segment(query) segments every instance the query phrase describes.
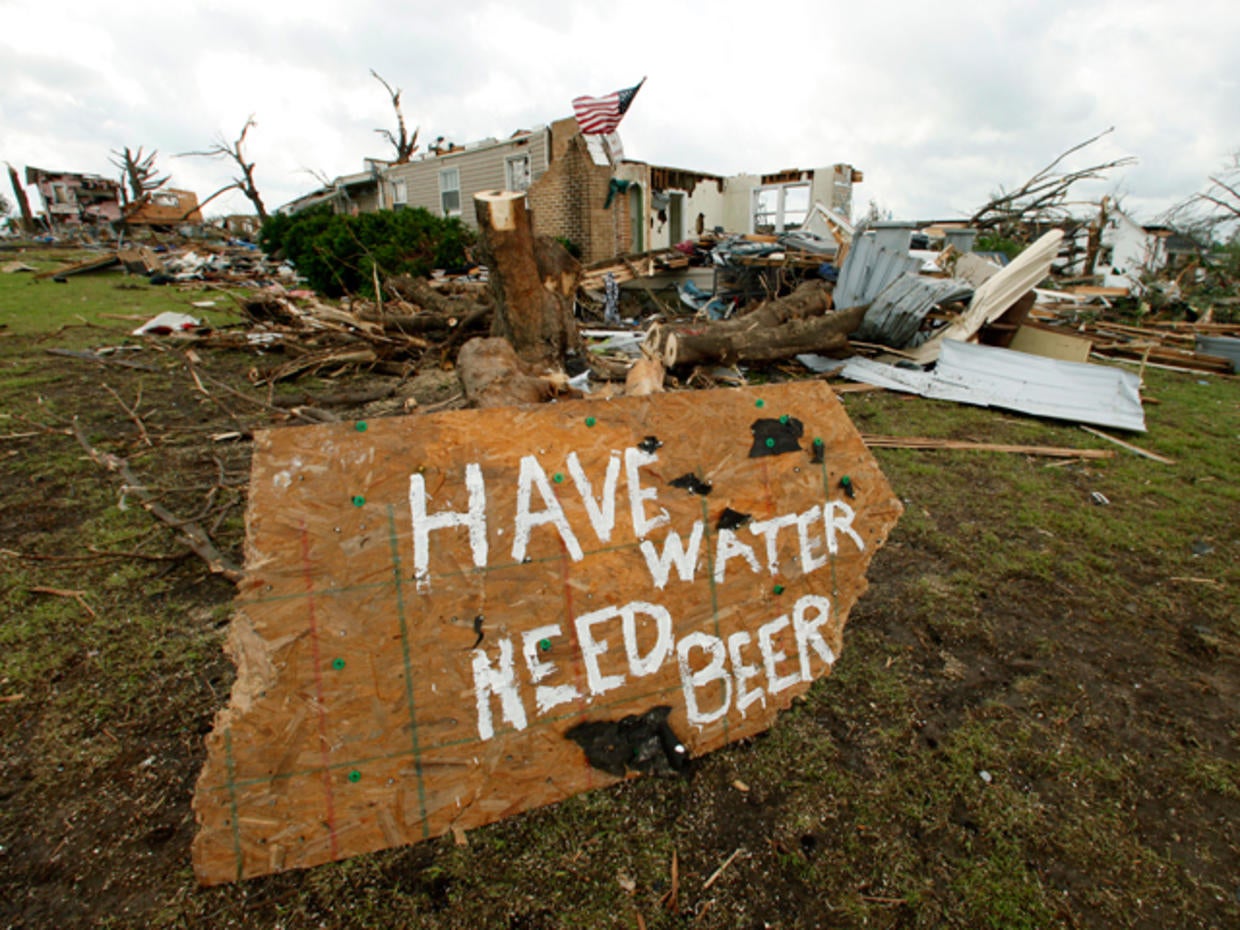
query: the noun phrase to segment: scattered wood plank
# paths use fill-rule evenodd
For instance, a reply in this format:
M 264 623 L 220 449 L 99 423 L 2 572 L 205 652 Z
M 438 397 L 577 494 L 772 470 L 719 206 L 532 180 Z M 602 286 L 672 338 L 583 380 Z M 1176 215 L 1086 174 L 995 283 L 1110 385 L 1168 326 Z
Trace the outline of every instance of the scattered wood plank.
M 50 278 L 65 278 L 76 275 L 105 269 L 121 263 L 120 257 L 115 253 L 91 258 L 66 266 L 41 272 L 35 274 L 33 279 L 40 280 Z
M 862 438 L 868 447 L 925 450 L 949 450 L 997 452 L 1057 458 L 1102 459 L 1113 458 L 1115 453 L 1111 450 L 1025 445 L 1014 445 L 976 442 L 925 437 L 905 437 L 862 434 Z
M 1081 424 L 1081 429 L 1091 434 L 1104 439 L 1122 447 L 1140 456 L 1163 464 L 1172 465 L 1176 464 L 1175 460 L 1154 453 L 1132 444 L 1087 425 Z

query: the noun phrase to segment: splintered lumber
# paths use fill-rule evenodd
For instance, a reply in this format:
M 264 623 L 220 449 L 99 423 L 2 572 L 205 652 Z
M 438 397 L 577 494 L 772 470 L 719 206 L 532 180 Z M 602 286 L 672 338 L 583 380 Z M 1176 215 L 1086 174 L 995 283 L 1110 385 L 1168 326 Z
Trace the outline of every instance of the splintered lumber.
M 132 274 L 147 275 L 166 271 L 162 260 L 149 246 L 134 247 L 130 246 L 119 249 L 117 254 L 118 258 L 128 272 Z
M 689 759 L 758 734 L 838 661 L 849 609 L 866 588 L 865 570 L 899 518 L 902 507 L 829 386 L 811 382 L 435 414 L 256 432 L 247 520 L 247 557 L 227 646 L 239 669 L 229 706 L 218 714 L 195 795 L 194 869 L 201 883 L 213 884 L 313 865 L 476 827 L 638 774 L 676 771 Z
M 554 255 L 562 267 L 554 269 L 545 266 L 554 253 L 550 246 L 536 244 L 524 192 L 488 191 L 475 194 L 475 208 L 490 271 L 489 277 L 496 303 L 491 335 L 508 339 L 522 358 L 532 362 L 563 362 L 568 350 L 581 348 L 573 314 L 572 290 L 575 286 L 575 274 L 570 270 L 576 263 L 561 246 Z M 573 276 L 573 287 L 565 295 L 564 274 Z
M 116 253 L 112 253 L 91 258 L 72 264 L 55 269 L 48 270 L 34 274 L 34 279 L 59 278 L 66 278 L 71 276 L 109 268 L 120 263 L 121 259 Z
M 643 396 L 664 391 L 663 385 L 666 375 L 666 371 L 662 363 L 657 359 L 643 356 L 637 360 L 627 372 L 625 380 L 625 395 L 630 396 Z
M 1111 450 L 1085 449 L 1066 447 L 998 444 L 924 437 L 908 437 L 862 434 L 862 438 L 868 447 L 900 449 L 982 451 L 1059 458 L 1100 459 L 1113 458 L 1115 453 Z
M 1231 359 L 1167 347 L 1148 344 L 1121 344 L 1095 345 L 1091 353 L 1101 358 L 1120 360 L 1131 360 L 1175 366 L 1181 369 L 1219 374 L 1230 374 L 1232 370 Z

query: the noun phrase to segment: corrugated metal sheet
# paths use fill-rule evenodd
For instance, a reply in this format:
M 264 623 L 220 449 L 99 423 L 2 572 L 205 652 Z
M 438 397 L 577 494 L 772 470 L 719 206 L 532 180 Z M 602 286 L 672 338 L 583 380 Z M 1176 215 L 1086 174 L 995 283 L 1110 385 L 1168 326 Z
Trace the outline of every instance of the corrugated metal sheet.
M 1233 372 L 1240 372 L 1240 339 L 1229 337 L 1214 337 L 1200 335 L 1196 336 L 1196 351 L 1204 354 L 1231 359 Z
M 1045 234 L 1021 253 L 1013 262 L 991 277 L 977 289 L 966 313 L 939 331 L 914 354 L 915 361 L 924 364 L 934 361 L 938 354 L 940 345 L 952 340 L 968 340 L 986 324 L 993 322 L 1023 295 L 1031 290 L 1048 275 L 1053 260 L 1057 257 L 1063 234 L 1062 230 L 1054 229 Z
M 833 301 L 836 308 L 842 310 L 872 302 L 877 295 L 900 275 L 920 269 L 920 260 L 879 247 L 871 236 L 864 235 L 855 239 L 844 261 L 834 291 Z
M 1134 431 L 1145 431 L 1144 415 L 1139 394 L 1139 380 L 1136 374 L 1111 367 L 1062 361 L 999 348 L 949 340 L 944 342 L 935 371 L 931 373 L 902 369 L 863 359 L 850 359 L 841 372 L 850 379 L 927 397 L 984 406 L 991 406 L 1059 420 L 1119 428 Z
M 856 334 L 858 340 L 899 348 L 918 344 L 919 329 L 927 314 L 938 304 L 968 298 L 973 294 L 973 288 L 966 283 L 950 279 L 929 278 L 907 273 L 895 279 L 874 299 Z

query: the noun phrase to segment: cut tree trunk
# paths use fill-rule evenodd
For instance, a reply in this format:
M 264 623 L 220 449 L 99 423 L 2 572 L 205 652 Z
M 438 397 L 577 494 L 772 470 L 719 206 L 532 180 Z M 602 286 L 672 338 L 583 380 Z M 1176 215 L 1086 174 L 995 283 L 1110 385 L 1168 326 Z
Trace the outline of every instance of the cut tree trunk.
M 496 305 L 491 334 L 507 339 L 521 358 L 529 362 L 561 365 L 570 350 L 580 350 L 580 341 L 573 316 L 571 292 L 565 293 L 564 275 L 573 273 L 571 256 L 557 254 L 550 245 L 536 243 L 524 192 L 490 191 L 476 194 L 474 199 Z

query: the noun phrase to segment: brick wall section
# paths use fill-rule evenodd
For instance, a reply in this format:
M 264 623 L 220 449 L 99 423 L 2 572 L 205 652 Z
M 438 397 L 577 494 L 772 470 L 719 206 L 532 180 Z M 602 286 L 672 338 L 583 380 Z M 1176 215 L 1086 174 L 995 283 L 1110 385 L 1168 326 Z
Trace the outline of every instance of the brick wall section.
M 594 165 L 581 135 L 576 135 L 568 140 L 547 171 L 530 188 L 527 195 L 536 234 L 567 238 L 581 248 L 581 260 L 587 264 L 631 251 L 631 222 L 628 197 L 616 196 L 610 208 L 604 208 L 612 172 L 609 167 Z

